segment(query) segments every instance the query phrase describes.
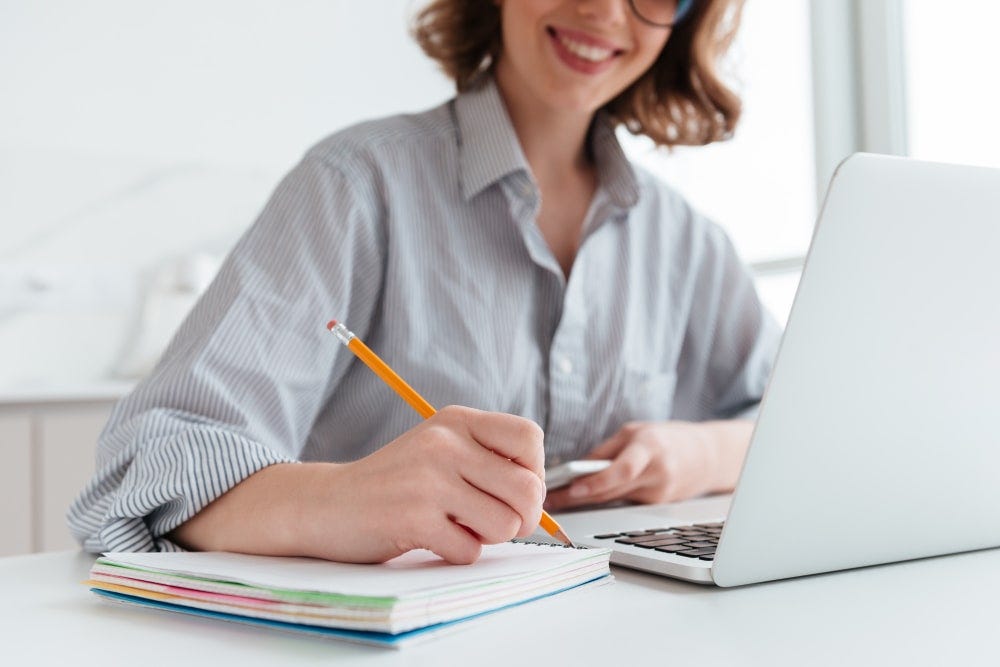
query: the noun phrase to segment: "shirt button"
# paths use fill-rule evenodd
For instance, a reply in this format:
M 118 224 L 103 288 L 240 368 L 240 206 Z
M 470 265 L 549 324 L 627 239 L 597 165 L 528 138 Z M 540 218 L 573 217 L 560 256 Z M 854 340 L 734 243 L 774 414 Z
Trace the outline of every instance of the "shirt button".
M 571 360 L 564 356 L 562 356 L 557 359 L 557 367 L 560 372 L 566 375 L 572 374 L 574 368 Z

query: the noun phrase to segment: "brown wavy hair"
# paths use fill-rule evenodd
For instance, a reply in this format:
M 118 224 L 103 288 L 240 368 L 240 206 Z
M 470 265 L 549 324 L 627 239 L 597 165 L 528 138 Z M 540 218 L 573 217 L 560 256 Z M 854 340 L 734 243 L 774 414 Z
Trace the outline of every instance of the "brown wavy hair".
M 741 113 L 741 99 L 722 79 L 718 68 L 738 29 L 744 0 L 694 0 L 694 4 L 681 23 L 674 27 L 661 53 L 650 69 L 604 107 L 613 119 L 635 134 L 647 136 L 660 146 L 701 145 L 731 138 Z M 492 72 L 502 47 L 500 9 L 494 0 L 433 0 L 415 15 L 411 33 L 425 53 L 439 63 L 446 75 L 453 79 L 459 93 L 475 87 L 483 74 Z

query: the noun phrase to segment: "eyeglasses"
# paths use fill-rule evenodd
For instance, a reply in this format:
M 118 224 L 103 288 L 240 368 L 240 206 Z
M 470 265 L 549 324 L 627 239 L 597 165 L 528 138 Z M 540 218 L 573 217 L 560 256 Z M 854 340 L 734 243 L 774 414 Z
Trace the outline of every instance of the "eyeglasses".
M 690 11 L 694 4 L 694 0 L 628 0 L 631 8 L 639 20 L 651 26 L 666 28 L 672 27 L 681 22 Z

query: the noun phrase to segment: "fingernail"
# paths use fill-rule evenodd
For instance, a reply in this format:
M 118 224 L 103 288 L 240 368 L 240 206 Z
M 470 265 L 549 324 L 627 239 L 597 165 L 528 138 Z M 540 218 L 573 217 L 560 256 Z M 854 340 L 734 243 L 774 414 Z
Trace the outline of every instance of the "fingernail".
M 589 495 L 589 490 L 587 486 L 583 484 L 575 484 L 570 487 L 569 492 L 570 497 L 577 498 L 583 497 Z

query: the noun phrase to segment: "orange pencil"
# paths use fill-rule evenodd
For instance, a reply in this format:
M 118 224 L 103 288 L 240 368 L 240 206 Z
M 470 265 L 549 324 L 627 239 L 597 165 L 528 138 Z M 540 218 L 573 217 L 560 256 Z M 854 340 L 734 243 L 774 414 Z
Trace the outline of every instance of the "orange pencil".
M 409 404 L 422 418 L 427 419 L 435 414 L 436 410 L 366 345 L 341 323 L 331 320 L 326 327 L 380 378 Z M 539 525 L 551 536 L 570 546 L 575 546 L 560 526 L 548 513 L 543 510 Z

